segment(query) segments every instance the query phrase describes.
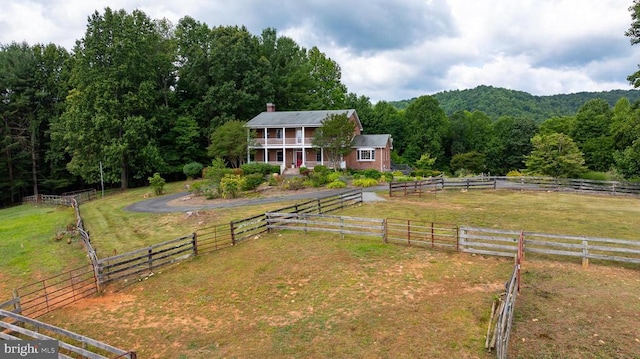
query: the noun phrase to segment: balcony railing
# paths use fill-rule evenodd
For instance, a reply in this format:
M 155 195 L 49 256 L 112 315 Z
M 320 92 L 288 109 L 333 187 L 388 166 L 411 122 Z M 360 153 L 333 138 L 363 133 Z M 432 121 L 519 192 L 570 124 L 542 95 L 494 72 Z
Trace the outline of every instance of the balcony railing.
M 305 138 L 255 138 L 251 140 L 251 147 L 275 147 L 290 146 L 292 147 L 301 146 L 312 147 L 313 137 L 307 137 Z

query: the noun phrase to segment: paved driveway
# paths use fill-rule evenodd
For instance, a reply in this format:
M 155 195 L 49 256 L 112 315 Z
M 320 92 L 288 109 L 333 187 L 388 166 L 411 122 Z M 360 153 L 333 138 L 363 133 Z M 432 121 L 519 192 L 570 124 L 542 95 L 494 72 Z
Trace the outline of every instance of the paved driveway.
M 170 206 L 167 202 L 189 195 L 189 192 L 182 192 L 148 199 L 125 207 L 126 211 L 136 212 L 159 213 L 168 213 L 194 211 L 219 208 L 229 208 L 254 205 L 301 200 L 299 201 L 314 199 L 339 194 L 346 191 L 343 189 L 337 190 L 322 190 L 311 192 L 292 193 L 291 195 L 272 197 L 245 199 L 239 199 L 232 201 L 217 202 L 213 200 L 209 203 L 197 206 Z M 374 191 L 383 191 L 388 188 L 385 186 L 377 186 L 363 189 L 363 201 L 367 202 L 374 201 L 385 200 L 376 195 Z

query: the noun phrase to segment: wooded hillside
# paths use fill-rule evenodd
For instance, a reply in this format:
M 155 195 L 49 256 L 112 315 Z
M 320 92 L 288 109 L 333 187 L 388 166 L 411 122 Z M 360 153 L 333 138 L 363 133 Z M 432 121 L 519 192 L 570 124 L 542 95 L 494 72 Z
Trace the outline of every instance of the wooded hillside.
M 640 100 L 640 90 L 617 90 L 598 92 L 584 92 L 568 94 L 561 94 L 546 96 L 540 96 L 532 95 L 526 92 L 482 85 L 472 89 L 446 91 L 437 93 L 432 95 L 438 102 L 447 115 L 463 110 L 470 111 L 480 111 L 495 119 L 501 116 L 509 116 L 533 119 L 538 124 L 549 118 L 574 115 L 586 101 L 598 98 L 606 100 L 612 108 L 620 98 L 626 97 L 632 104 Z M 417 99 L 412 99 L 388 102 L 399 109 L 404 109 Z

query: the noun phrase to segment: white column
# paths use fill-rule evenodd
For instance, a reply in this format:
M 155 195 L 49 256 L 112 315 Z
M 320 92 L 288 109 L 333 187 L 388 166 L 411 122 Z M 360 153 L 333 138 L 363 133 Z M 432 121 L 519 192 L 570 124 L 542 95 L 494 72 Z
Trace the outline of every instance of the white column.
M 250 149 L 249 147 L 251 138 L 250 137 L 250 130 L 251 129 L 247 128 L 247 163 L 250 163 Z
M 305 133 L 305 127 L 302 127 L 302 165 L 305 166 L 306 166 L 306 145 L 305 140 L 306 142 Z

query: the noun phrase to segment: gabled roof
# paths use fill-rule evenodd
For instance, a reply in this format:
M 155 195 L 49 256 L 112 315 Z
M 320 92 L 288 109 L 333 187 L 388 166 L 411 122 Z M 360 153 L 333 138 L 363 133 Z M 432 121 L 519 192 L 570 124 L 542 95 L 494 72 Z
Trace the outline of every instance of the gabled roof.
M 331 115 L 342 114 L 346 114 L 349 118 L 355 114 L 357 125 L 362 130 L 362 126 L 355 110 L 353 109 L 346 109 L 344 110 L 331 110 L 309 111 L 285 111 L 263 112 L 258 115 L 246 123 L 244 127 L 253 128 L 288 127 L 318 127 L 322 126 L 322 121 Z
M 383 148 L 387 146 L 387 142 L 392 141 L 391 134 L 376 134 L 374 135 L 359 135 L 355 136 L 352 142 L 352 148 L 363 148 L 367 147 L 372 148 Z M 392 142 L 391 143 L 391 147 L 393 147 Z

